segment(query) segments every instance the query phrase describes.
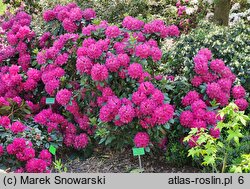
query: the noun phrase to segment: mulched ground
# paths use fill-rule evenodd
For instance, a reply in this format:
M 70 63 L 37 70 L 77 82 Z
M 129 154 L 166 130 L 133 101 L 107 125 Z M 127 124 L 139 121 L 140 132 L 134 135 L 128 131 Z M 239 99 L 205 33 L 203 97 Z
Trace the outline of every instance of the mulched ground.
M 80 173 L 123 173 L 138 172 L 139 166 L 138 157 L 134 157 L 131 151 L 126 150 L 123 152 L 104 152 L 106 153 L 95 152 L 92 157 L 88 158 L 88 159 L 83 161 L 78 158 L 71 160 L 65 158 L 64 161 L 65 162 L 64 166 L 66 166 L 68 170 L 67 172 Z M 178 167 L 171 166 L 166 164 L 164 157 L 153 157 L 146 155 L 141 157 L 142 161 L 142 166 L 144 170 L 143 173 L 191 173 L 200 172 L 200 170 L 196 168 L 190 166 Z

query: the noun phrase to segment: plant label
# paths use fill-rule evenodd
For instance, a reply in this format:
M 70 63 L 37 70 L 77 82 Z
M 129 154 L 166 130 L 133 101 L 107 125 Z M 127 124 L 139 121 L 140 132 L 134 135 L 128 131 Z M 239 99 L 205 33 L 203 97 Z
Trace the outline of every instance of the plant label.
M 50 104 L 55 104 L 55 98 L 46 98 L 46 104 L 52 105 Z
M 133 151 L 133 155 L 136 156 L 145 155 L 145 153 L 144 148 L 134 148 L 132 149 Z
M 54 155 L 56 154 L 56 148 L 52 145 L 50 145 L 49 150 L 50 153 Z

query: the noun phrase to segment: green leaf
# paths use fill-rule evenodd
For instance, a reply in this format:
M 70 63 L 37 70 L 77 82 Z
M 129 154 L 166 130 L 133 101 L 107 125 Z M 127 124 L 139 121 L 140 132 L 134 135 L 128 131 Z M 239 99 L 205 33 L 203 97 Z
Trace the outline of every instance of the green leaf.
M 105 138 L 101 138 L 101 141 L 100 139 L 99 144 L 101 144 L 107 139 Z
M 188 157 L 191 156 L 192 156 L 193 159 L 194 157 L 195 156 L 197 155 L 197 150 L 194 148 L 192 148 L 188 150 Z M 199 154 L 199 153 L 198 152 L 198 154 Z
M 144 172 L 144 169 L 134 169 L 129 172 L 131 173 L 140 173 Z
M 146 146 L 145 151 L 149 153 L 150 152 L 150 148 L 148 146 L 147 148 Z
M 231 141 L 233 138 L 234 140 L 238 146 L 239 144 L 239 138 L 242 138 L 243 136 L 240 132 L 240 130 L 239 129 L 234 131 L 232 130 L 227 131 L 228 134 L 227 141 Z
M 170 129 L 170 124 L 168 123 L 162 126 L 164 127 L 164 128 L 168 130 Z
M 201 164 L 208 165 L 213 165 L 215 162 L 215 158 L 212 156 L 205 156 L 204 158 L 204 162 Z
M 206 142 L 207 140 L 206 136 L 202 135 L 201 134 L 197 141 L 197 142 L 200 146 L 201 144 Z
M 239 116 L 239 118 L 241 122 L 245 127 L 247 122 L 242 116 L 241 116 Z
M 115 138 L 115 136 L 110 136 L 110 138 L 109 136 L 105 142 L 105 145 L 107 145 L 111 143 Z

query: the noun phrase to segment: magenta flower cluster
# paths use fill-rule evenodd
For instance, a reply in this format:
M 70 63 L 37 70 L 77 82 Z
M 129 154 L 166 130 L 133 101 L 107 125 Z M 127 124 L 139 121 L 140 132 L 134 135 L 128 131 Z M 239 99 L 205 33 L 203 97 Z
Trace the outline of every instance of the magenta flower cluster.
M 235 103 L 238 105 L 240 110 L 244 110 L 248 107 L 248 103 L 245 99 L 246 95 L 245 89 L 241 86 L 232 85 L 235 81 L 236 77 L 229 68 L 225 64 L 222 59 L 217 59 L 211 60 L 211 56 L 212 56 L 211 52 L 207 49 L 201 49 L 198 53 L 194 58 L 194 70 L 196 74 L 191 82 L 194 87 L 198 87 L 203 84 L 207 85 L 206 86 L 206 94 L 211 101 L 215 99 L 217 103 L 219 103 L 222 107 L 226 106 L 229 102 L 231 95 L 235 99 Z
M 63 28 L 69 33 L 72 33 L 77 31 L 78 29 L 78 25 L 79 25 L 81 20 L 84 19 L 88 21 L 96 17 L 96 15 L 95 11 L 89 8 L 90 9 L 81 10 L 75 3 L 71 3 L 65 6 L 57 5 L 54 9 L 45 11 L 43 15 L 44 20 L 47 22 L 54 21 L 52 20 L 57 20 L 62 23 Z
M 5 114 L 0 117 L 0 126 L 7 132 L 11 133 L 14 139 L 11 143 L 5 141 L 0 147 L 0 158 L 9 156 L 17 160 L 23 166 L 15 172 L 27 172 L 42 173 L 49 172 L 49 167 L 52 162 L 52 157 L 48 150 L 37 151 L 29 139 L 19 138 L 23 133 L 30 132 L 31 128 L 25 125 L 23 120 L 17 121 L 10 120 L 11 116 L 15 116 L 16 110 L 21 110 L 25 107 L 23 118 L 27 121 L 33 120 L 49 135 L 53 133 L 63 137 L 63 143 L 66 147 L 78 150 L 83 150 L 87 148 L 100 124 L 108 125 L 109 130 L 123 132 L 127 129 L 133 130 L 133 132 L 124 134 L 130 135 L 131 140 L 126 143 L 133 142 L 136 147 L 151 147 L 156 140 L 152 133 L 159 128 L 163 128 L 174 116 L 174 106 L 170 105 L 166 96 L 157 86 L 158 82 L 165 80 L 174 81 L 174 76 L 163 77 L 162 75 L 155 75 L 154 69 L 161 63 L 163 54 L 160 48 L 160 42 L 167 37 L 178 37 L 180 33 L 178 27 L 174 25 L 168 26 L 161 20 L 157 19 L 148 23 L 127 15 L 122 22 L 121 26 L 111 25 L 105 21 L 94 20 L 97 14 L 91 8 L 82 10 L 74 2 L 64 6 L 58 5 L 54 8 L 44 12 L 43 17 L 46 22 L 57 22 L 61 26 L 57 34 L 47 31 L 35 41 L 35 34 L 30 27 L 31 17 L 23 12 L 19 12 L 8 21 L 3 23 L 2 27 L 7 36 L 8 46 L 0 49 L 0 108 L 10 110 L 15 109 L 9 114 Z M 246 91 L 240 86 L 232 86 L 236 78 L 222 60 L 211 60 L 211 52 L 207 49 L 201 49 L 194 59 L 194 70 L 196 74 L 192 80 L 192 85 L 197 88 L 205 86 L 205 94 L 198 93 L 194 90 L 189 92 L 182 100 L 183 106 L 187 108 L 180 116 L 180 121 L 183 126 L 189 128 L 209 128 L 211 135 L 217 138 L 220 134 L 216 126 L 217 121 L 216 112 L 208 109 L 213 98 L 224 107 L 229 101 L 232 94 L 240 110 L 244 110 L 248 105 L 245 99 Z M 167 138 L 163 134 L 157 138 L 161 148 L 166 148 Z M 55 98 L 55 104 L 46 105 L 46 97 Z M 204 95 L 209 99 L 204 101 Z
M 36 154 L 35 150 L 32 146 L 32 144 L 29 140 L 22 138 L 15 138 L 11 144 L 7 145 L 6 150 L 7 153 L 16 157 L 19 161 L 24 162 L 25 162 L 25 170 L 24 168 L 20 168 L 17 172 L 21 172 L 38 173 L 44 173 L 49 171 L 49 169 L 48 169 L 51 164 L 52 160 L 52 156 L 48 150 L 42 150 L 40 153 L 38 158 L 35 158 Z M 1 153 L 1 147 L 0 149 L 0 155 Z M 2 149 L 2 155 L 3 153 L 3 147 Z
M 221 120 L 221 118 L 217 116 L 217 112 L 220 107 L 225 107 L 230 102 L 231 98 L 235 98 L 235 102 L 238 106 L 240 110 L 244 110 L 248 107 L 248 103 L 245 99 L 246 95 L 246 91 L 243 87 L 238 85 L 234 85 L 236 77 L 231 71 L 225 64 L 223 60 L 217 59 L 212 60 L 212 52 L 208 49 L 201 49 L 194 58 L 194 71 L 195 75 L 191 81 L 192 84 L 196 90 L 190 91 L 183 97 L 182 101 L 182 105 L 188 109 L 183 111 L 180 116 L 180 121 L 181 125 L 188 128 L 209 129 L 211 136 L 218 138 L 220 137 L 220 130 L 216 128 L 217 122 Z M 211 103 L 213 100 L 220 105 L 216 110 L 209 110 L 212 105 Z M 195 137 L 188 143 L 191 147 L 195 146 L 195 141 L 199 138 Z M 205 91 L 200 91 L 200 89 L 205 87 Z
M 24 12 L 19 12 L 14 16 L 10 18 L 7 22 L 3 22 L 1 26 L 4 31 L 6 32 L 7 40 L 7 41 L 9 45 L 5 48 L 0 50 L 0 62 L 6 60 L 11 57 L 17 56 L 17 61 L 18 65 L 20 65 L 24 71 L 27 71 L 30 65 L 31 59 L 30 52 L 28 46 L 32 44 L 31 42 L 35 36 L 35 32 L 30 29 L 31 18 L 32 17 Z

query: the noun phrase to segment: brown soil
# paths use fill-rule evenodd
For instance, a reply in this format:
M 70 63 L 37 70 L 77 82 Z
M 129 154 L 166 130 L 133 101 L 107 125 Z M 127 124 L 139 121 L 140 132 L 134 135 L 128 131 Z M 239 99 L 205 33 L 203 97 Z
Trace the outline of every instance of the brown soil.
M 65 164 L 63 165 L 67 167 L 67 172 L 80 173 L 121 173 L 138 172 L 139 166 L 139 162 L 138 157 L 134 157 L 131 151 L 126 150 L 123 152 L 107 152 L 105 153 L 95 152 L 92 157 L 88 158 L 88 159 L 83 161 L 78 158 L 71 160 L 65 158 L 64 160 Z M 164 157 L 157 157 L 145 155 L 141 156 L 143 172 L 146 173 L 189 173 L 200 172 L 200 170 L 191 166 L 177 167 L 166 164 Z

